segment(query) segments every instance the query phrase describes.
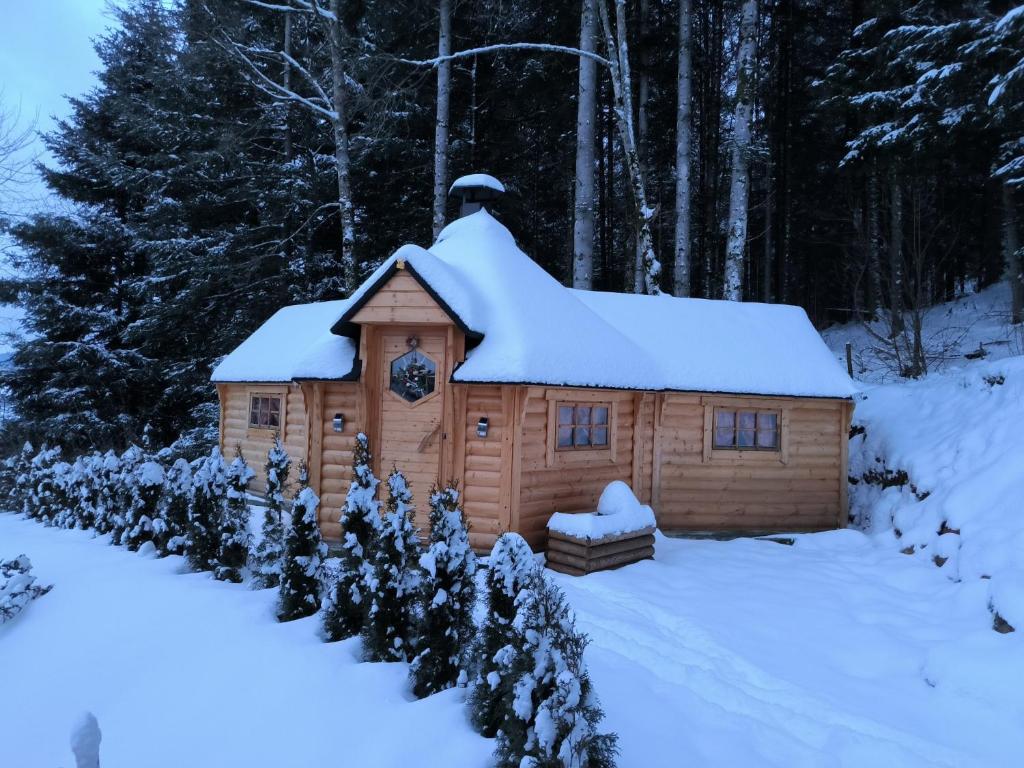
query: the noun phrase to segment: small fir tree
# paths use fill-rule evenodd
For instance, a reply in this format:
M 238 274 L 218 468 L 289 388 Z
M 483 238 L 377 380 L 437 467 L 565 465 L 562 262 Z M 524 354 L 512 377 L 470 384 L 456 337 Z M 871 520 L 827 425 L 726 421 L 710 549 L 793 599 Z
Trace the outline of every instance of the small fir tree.
M 313 615 L 318 611 L 320 600 L 320 584 L 324 560 L 327 549 L 321 538 L 317 515 L 319 499 L 315 493 L 308 485 L 309 479 L 307 468 L 303 462 L 299 471 L 299 490 L 292 505 L 290 526 L 285 535 L 285 551 L 279 596 L 278 621 L 289 621 Z
M 154 522 L 154 542 L 160 554 L 184 554 L 189 523 L 189 509 L 193 489 L 191 467 L 184 458 L 177 458 L 167 470 L 164 491 L 161 497 L 158 512 L 158 517 Z
M 56 505 L 57 501 L 55 492 L 53 467 L 58 462 L 60 454 L 60 447 L 50 448 L 44 445 L 31 462 L 28 474 L 28 494 L 24 511 L 28 517 L 40 520 L 50 526 L 57 510 Z
M 258 588 L 279 587 L 284 553 L 284 490 L 290 470 L 291 459 L 281 443 L 280 438 L 276 438 L 274 446 L 269 450 L 266 466 L 266 505 L 262 524 L 261 539 L 257 545 L 253 557 L 254 585 Z
M 193 476 L 192 501 L 189 514 L 189 526 L 186 541 L 186 553 L 191 569 L 198 571 L 209 570 L 215 567 L 220 541 L 219 524 L 227 493 L 226 468 L 219 447 L 214 447 L 208 457 L 197 460 Z
M 387 510 L 383 517 L 378 544 L 374 551 L 372 575 L 367 585 L 371 600 L 362 634 L 365 654 L 369 661 L 411 661 L 414 651 L 414 630 L 417 624 L 417 596 L 421 576 L 418 561 L 421 550 L 417 531 L 413 522 L 412 497 L 405 476 L 395 468 L 388 479 L 388 493 Z
M 423 572 L 419 595 L 420 605 L 420 623 L 417 633 L 418 653 L 411 664 L 410 675 L 414 694 L 420 698 L 456 686 L 464 668 L 463 661 L 475 629 L 472 616 L 476 594 L 475 585 L 476 559 L 469 542 L 469 535 L 457 488 L 454 483 L 442 489 L 433 488 L 430 497 L 430 535 L 427 551 L 418 559 Z
M 125 543 L 130 550 L 137 550 L 147 542 L 153 541 L 155 534 L 155 521 L 158 517 L 158 510 L 165 483 L 165 474 L 162 466 L 154 460 L 142 461 L 135 469 L 134 476 L 131 480 L 132 497 L 126 526 Z
M 113 533 L 114 512 L 116 501 L 116 482 L 120 472 L 120 459 L 111 449 L 99 457 L 91 477 L 91 481 L 96 502 L 95 513 L 95 528 L 99 534 Z
M 52 524 L 60 528 L 70 529 L 75 527 L 76 488 L 72 465 L 64 461 L 57 461 L 51 469 L 52 519 Z
M 74 477 L 74 505 L 76 526 L 84 530 L 93 528 L 95 524 L 95 517 L 96 503 L 93 480 L 94 466 L 96 454 L 87 454 L 76 459 L 72 466 L 72 470 Z
M 495 756 L 498 768 L 579 768 L 614 768 L 618 738 L 613 734 L 597 734 L 597 725 L 603 717 L 583 660 L 587 637 L 575 629 L 574 618 L 562 592 L 541 572 L 533 581 L 530 589 L 522 591 L 518 597 L 513 642 L 497 652 L 498 663 L 513 682 L 511 706 L 498 732 Z
M 142 450 L 133 444 L 120 457 L 117 474 L 113 477 L 113 508 L 110 514 L 111 531 L 114 544 L 126 544 L 126 534 L 128 530 L 129 518 L 136 496 L 136 483 L 137 479 L 136 470 L 143 460 Z
M 240 583 L 243 579 L 242 570 L 246 565 L 249 549 L 249 536 L 248 532 L 249 512 L 247 496 L 248 486 L 255 474 L 245 461 L 239 446 L 234 458 L 227 470 L 226 476 L 227 484 L 226 501 L 222 508 L 220 524 L 220 538 L 214 577 L 219 580 Z
M 343 534 L 339 573 L 323 611 L 323 626 L 325 637 L 330 641 L 353 637 L 362 631 L 370 601 L 370 595 L 367 586 L 373 576 L 372 558 L 381 527 L 380 504 L 376 497 L 379 481 L 372 472 L 372 460 L 367 437 L 363 432 L 356 436 L 353 457 L 353 478 L 348 490 L 341 518 Z
M 15 458 L 13 470 L 13 483 L 9 497 L 9 507 L 14 510 L 19 510 L 27 513 L 27 502 L 31 486 L 31 476 L 32 460 L 35 454 L 35 450 L 31 442 L 26 441 Z
M 503 710 L 507 710 L 511 697 L 512 680 L 504 672 L 497 658 L 499 651 L 514 641 L 513 621 L 516 615 L 516 597 L 531 584 L 538 571 L 534 554 L 525 540 L 518 533 L 504 533 L 497 539 L 489 557 L 485 580 L 487 608 L 486 616 L 473 649 L 473 657 L 476 661 L 469 698 L 470 718 L 479 733 L 491 739 L 495 736 L 503 721 Z

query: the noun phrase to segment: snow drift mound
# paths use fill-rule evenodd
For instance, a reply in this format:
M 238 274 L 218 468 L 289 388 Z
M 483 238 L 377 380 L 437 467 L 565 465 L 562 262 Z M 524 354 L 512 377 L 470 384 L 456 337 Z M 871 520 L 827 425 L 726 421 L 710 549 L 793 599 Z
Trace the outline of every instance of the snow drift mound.
M 859 397 L 854 416 L 854 437 L 850 442 L 851 512 L 854 522 L 870 533 L 891 536 L 903 552 L 932 561 L 953 579 L 987 579 L 996 626 L 1000 618 L 1019 629 L 1024 629 L 1024 474 L 1024 442 L 1020 437 L 1024 408 L 1024 356 L 978 363 L 969 368 L 931 376 L 922 380 L 869 388 Z

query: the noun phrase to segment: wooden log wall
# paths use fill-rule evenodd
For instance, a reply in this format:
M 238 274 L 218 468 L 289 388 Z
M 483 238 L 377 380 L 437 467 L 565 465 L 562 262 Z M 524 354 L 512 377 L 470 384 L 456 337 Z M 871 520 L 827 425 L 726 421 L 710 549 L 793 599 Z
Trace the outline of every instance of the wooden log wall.
M 509 530 L 509 512 L 504 505 L 504 489 L 510 479 L 507 471 L 511 464 L 511 452 L 507 438 L 511 436 L 515 421 L 506 405 L 504 391 L 511 387 L 471 385 L 450 385 L 456 403 L 455 410 L 461 424 L 454 448 L 455 475 L 462 476 L 463 499 L 465 511 L 470 530 L 471 545 L 479 551 L 490 551 L 499 533 Z M 477 436 L 477 425 L 481 417 L 488 417 L 489 423 L 487 438 Z
M 321 448 L 319 472 L 319 488 L 320 502 L 319 517 L 322 534 L 326 539 L 334 541 L 341 539 L 340 515 L 352 476 L 353 448 L 356 434 L 364 428 L 358 403 L 358 388 L 355 382 L 327 382 L 312 385 L 322 388 L 322 411 L 313 419 L 314 427 L 321 431 Z M 333 418 L 335 413 L 343 413 L 345 420 L 343 432 L 339 433 L 333 431 Z
M 693 395 L 671 394 L 659 396 L 655 442 L 655 486 L 653 504 L 660 527 L 667 530 L 821 530 L 845 524 L 846 444 L 850 410 L 849 402 L 801 398 L 735 398 Z M 710 424 L 709 409 L 720 403 L 733 407 L 776 409 L 782 414 L 782 450 L 778 453 L 761 452 L 709 451 L 705 436 Z

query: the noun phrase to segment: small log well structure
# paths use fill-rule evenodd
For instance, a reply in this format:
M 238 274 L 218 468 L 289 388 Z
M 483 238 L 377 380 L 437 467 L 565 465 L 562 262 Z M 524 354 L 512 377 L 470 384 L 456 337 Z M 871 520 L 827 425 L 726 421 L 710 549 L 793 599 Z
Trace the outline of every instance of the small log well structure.
M 654 525 L 635 531 L 593 538 L 579 538 L 551 529 L 548 534 L 547 567 L 558 572 L 576 576 L 584 575 L 598 571 L 613 569 L 654 557 Z

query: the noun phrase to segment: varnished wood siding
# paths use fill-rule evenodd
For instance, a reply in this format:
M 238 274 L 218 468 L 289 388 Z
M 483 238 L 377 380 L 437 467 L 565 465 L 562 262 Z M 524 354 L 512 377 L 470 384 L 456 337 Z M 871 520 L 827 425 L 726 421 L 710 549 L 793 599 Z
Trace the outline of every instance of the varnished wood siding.
M 549 411 L 548 393 L 554 393 L 559 400 L 572 402 L 577 391 L 567 388 L 550 389 L 532 388 L 525 405 L 521 441 L 522 454 L 517 528 L 535 550 L 544 549 L 546 542 L 546 523 L 554 512 L 593 511 L 603 490 L 610 481 L 619 480 L 632 484 L 634 416 L 634 393 L 609 392 L 601 394 L 616 402 L 615 429 L 612 438 L 616 443 L 614 460 L 585 451 L 574 452 L 573 464 L 550 463 L 548 447 Z M 597 396 L 594 390 L 585 390 L 586 395 Z
M 459 433 L 454 437 L 464 440 L 464 475 L 462 479 L 464 507 L 470 530 L 471 545 L 479 551 L 489 551 L 500 533 L 507 529 L 507 520 L 503 526 L 502 489 L 507 474 L 503 472 L 503 458 L 506 432 L 514 426 L 505 420 L 502 386 L 455 385 L 465 389 L 466 406 Z M 490 420 L 487 438 L 477 437 L 477 422 L 485 415 Z
M 405 272 L 397 272 L 364 304 L 352 319 L 355 323 L 390 324 L 449 324 L 453 321 L 415 279 Z
M 265 466 L 268 452 L 273 445 L 273 434 L 263 430 L 249 430 L 248 425 L 250 393 L 263 392 L 275 394 L 279 392 L 284 396 L 283 409 L 285 418 L 284 443 L 295 467 L 306 458 L 305 406 L 302 393 L 297 386 L 277 384 L 221 384 L 220 389 L 222 401 L 221 449 L 227 461 L 232 461 L 237 447 L 241 447 L 243 457 L 256 474 L 251 486 L 252 490 L 264 494 L 266 486 Z
M 358 406 L 358 388 L 354 382 L 316 383 L 323 388 L 323 412 L 312 422 L 322 430 L 322 446 L 320 472 L 321 476 L 319 492 L 321 500 L 319 518 L 323 536 L 331 540 L 339 540 L 341 535 L 340 516 L 350 482 L 355 437 L 364 427 L 360 418 L 361 410 Z M 335 413 L 343 413 L 345 420 L 343 433 L 333 431 L 333 418 Z
M 839 401 L 804 399 L 746 398 L 742 402 L 750 408 L 776 408 L 783 411 L 783 452 L 736 457 L 718 450 L 710 458 L 705 451 L 705 403 L 712 407 L 716 400 L 707 396 L 666 394 L 660 406 L 660 424 L 655 433 L 656 487 L 653 501 L 659 525 L 663 530 L 810 530 L 832 528 L 844 523 L 845 446 L 849 404 Z

